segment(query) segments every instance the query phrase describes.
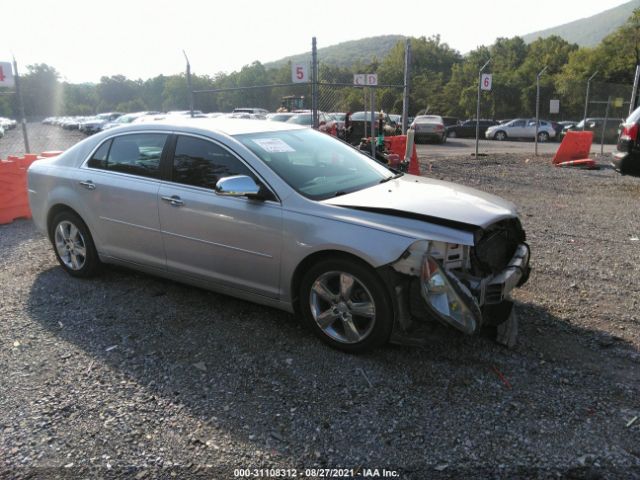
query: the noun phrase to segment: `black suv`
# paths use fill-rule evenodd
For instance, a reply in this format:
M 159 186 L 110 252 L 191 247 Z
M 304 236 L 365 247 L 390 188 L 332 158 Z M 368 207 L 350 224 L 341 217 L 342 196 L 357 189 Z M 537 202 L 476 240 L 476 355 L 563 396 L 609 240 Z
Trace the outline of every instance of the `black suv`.
M 640 141 L 639 137 L 640 127 L 640 107 L 638 107 L 624 122 L 621 126 L 621 130 L 617 144 L 617 148 L 613 155 L 612 165 L 622 173 L 631 173 L 640 174 Z

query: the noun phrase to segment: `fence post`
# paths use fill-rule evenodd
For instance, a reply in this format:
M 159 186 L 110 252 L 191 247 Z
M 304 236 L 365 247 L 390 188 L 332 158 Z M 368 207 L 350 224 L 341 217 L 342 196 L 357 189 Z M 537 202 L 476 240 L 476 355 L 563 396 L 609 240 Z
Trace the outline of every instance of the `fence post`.
M 539 118 L 539 108 L 540 86 L 540 78 L 543 73 L 547 70 L 548 66 L 546 66 L 537 74 L 536 81 L 536 113 L 535 136 L 535 156 L 539 155 L 538 154 L 538 140 Z
M 478 145 L 480 142 L 480 89 L 482 82 L 482 72 L 487 66 L 491 60 L 490 58 L 482 67 L 478 73 L 478 100 L 476 106 L 476 161 L 478 158 Z
M 604 150 L 605 132 L 608 121 L 610 102 L 611 104 L 611 96 L 609 96 L 607 102 L 605 112 L 605 116 L 602 128 L 601 135 L 601 151 L 600 153 L 602 157 Z
M 478 159 L 479 151 L 479 129 L 480 109 L 481 89 L 481 85 L 482 73 L 489 63 L 490 63 L 491 59 L 490 59 L 480 68 L 479 73 L 477 89 L 477 101 L 476 124 L 476 131 L 475 154 L 475 158 Z
M 589 96 L 591 80 L 597 75 L 598 71 L 595 71 L 589 78 L 587 82 L 586 92 L 585 97 L 585 106 L 583 120 L 583 125 L 582 129 L 584 132 L 586 125 L 586 120 L 588 113 Z
M 402 122 L 402 134 L 406 134 L 408 126 L 409 99 L 410 79 L 411 46 L 410 40 L 408 37 L 405 44 L 405 54 L 404 77 L 403 103 Z
M 375 115 L 375 89 L 371 86 L 369 87 L 370 95 L 371 119 L 371 143 L 370 141 L 371 148 L 371 152 L 372 158 L 376 159 L 375 151 L 376 151 L 375 128 L 375 120 L 376 122 Z M 366 124 L 366 118 L 365 121 Z
M 16 59 L 14 56 L 13 61 L 13 66 L 15 78 L 15 86 L 18 103 L 22 129 L 25 151 L 25 153 L 30 153 L 30 148 L 28 138 L 25 113 L 22 92 L 20 88 L 20 82 Z
M 318 94 L 319 90 L 318 85 L 318 69 L 317 48 L 316 37 L 312 37 L 312 113 L 313 129 L 319 129 L 318 110 Z

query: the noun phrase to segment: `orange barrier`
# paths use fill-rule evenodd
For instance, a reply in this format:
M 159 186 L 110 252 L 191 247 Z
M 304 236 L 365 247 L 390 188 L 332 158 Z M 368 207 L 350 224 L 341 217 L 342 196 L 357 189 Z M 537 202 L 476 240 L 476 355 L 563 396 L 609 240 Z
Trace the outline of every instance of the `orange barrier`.
M 407 154 L 407 135 L 399 135 L 395 136 L 388 136 L 384 138 L 386 148 L 391 154 L 395 154 L 402 158 L 406 158 Z M 412 151 L 409 164 L 408 173 L 419 176 L 420 172 L 415 142 L 412 146 Z
M 33 162 L 46 156 L 39 156 L 35 154 L 25 154 L 25 157 L 12 156 L 8 156 L 7 160 L 0 160 L 0 225 L 9 223 L 18 218 L 31 218 L 31 212 L 29 206 L 27 186 L 27 169 Z M 62 152 L 44 152 L 49 158 Z
M 593 139 L 593 132 L 589 131 L 568 131 L 554 157 L 552 163 L 557 166 L 585 166 L 591 163 L 595 166 L 595 161 L 588 159 Z
M 592 159 L 586 158 L 584 159 L 572 160 L 568 160 L 560 163 L 554 164 L 558 167 L 577 167 L 585 169 L 589 169 L 589 170 L 598 168 L 596 162 Z

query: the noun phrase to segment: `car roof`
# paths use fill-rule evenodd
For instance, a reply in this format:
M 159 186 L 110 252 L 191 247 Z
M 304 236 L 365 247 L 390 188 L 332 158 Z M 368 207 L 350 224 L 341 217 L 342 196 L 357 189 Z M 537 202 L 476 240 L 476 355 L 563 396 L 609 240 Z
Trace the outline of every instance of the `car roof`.
M 149 127 L 165 129 L 169 130 L 174 128 L 208 130 L 232 136 L 241 134 L 276 131 L 284 131 L 296 129 L 304 129 L 305 127 L 293 124 L 280 122 L 275 122 L 264 120 L 245 119 L 222 117 L 210 118 L 170 117 L 158 121 L 142 122 L 126 127 L 130 130 L 148 130 Z M 119 130 L 120 133 L 126 130 Z

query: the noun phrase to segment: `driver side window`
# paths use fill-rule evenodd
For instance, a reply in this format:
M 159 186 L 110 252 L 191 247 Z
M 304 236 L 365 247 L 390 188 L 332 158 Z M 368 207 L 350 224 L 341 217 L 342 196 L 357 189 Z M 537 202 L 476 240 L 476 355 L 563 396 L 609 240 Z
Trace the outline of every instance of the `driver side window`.
M 203 139 L 187 136 L 178 136 L 173 162 L 172 181 L 204 188 L 214 189 L 218 180 L 225 177 L 237 175 L 246 175 L 257 181 L 256 177 L 250 169 L 236 157 L 218 145 Z

